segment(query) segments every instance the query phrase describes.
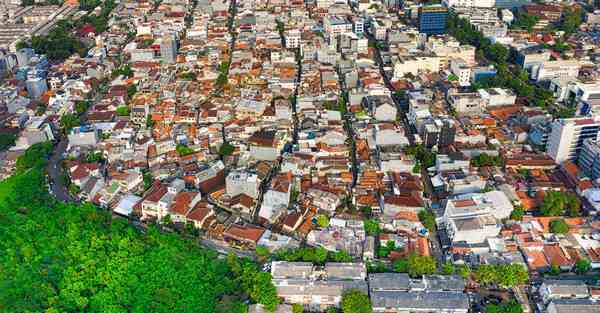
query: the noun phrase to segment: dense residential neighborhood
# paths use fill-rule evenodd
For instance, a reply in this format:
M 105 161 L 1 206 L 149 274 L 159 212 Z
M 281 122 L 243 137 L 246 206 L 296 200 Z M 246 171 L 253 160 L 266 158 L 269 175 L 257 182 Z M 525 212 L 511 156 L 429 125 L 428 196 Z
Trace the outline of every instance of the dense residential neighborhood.
M 600 313 L 600 123 L 600 5 L 599 1 L 509 0 L 380 1 L 272 0 L 4 0 L 0 5 L 0 189 L 1 215 L 0 234 L 16 246 L 0 246 L 7 256 L 0 260 L 0 289 L 10 290 L 28 280 L 2 271 L 35 256 L 17 234 L 47 227 L 28 225 L 28 214 L 48 204 L 67 214 L 83 214 L 110 230 L 126 233 L 142 246 L 175 244 L 181 251 L 170 250 L 173 262 L 185 262 L 184 253 L 206 267 L 196 277 L 211 276 L 198 287 L 172 290 L 173 278 L 162 277 L 167 287 L 152 291 L 150 304 L 120 303 L 111 307 L 94 296 L 111 287 L 107 281 L 80 290 L 75 301 L 52 277 L 53 269 L 38 269 L 56 295 L 21 306 L 30 292 L 12 291 L 0 297 L 0 311 L 228 312 L 329 313 L 505 312 Z M 66 226 L 65 241 L 78 229 L 59 219 L 50 234 Z M 96 215 L 101 214 L 132 231 L 111 228 Z M 93 235 L 117 246 L 120 235 Z M 79 275 L 84 270 L 74 267 L 59 276 Z M 72 250 L 96 251 L 92 239 L 90 245 Z M 54 265 L 55 258 L 34 257 Z M 101 275 L 110 281 L 113 270 Z M 22 200 L 34 194 L 36 201 Z M 32 239 L 32 247 L 44 241 Z

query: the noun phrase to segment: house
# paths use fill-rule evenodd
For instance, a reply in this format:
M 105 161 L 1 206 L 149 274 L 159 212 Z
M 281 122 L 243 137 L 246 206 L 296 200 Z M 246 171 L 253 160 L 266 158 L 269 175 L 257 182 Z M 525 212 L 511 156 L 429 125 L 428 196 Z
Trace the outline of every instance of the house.
M 100 172 L 99 171 L 99 167 L 97 163 L 74 163 L 69 167 L 70 173 L 70 178 L 71 182 L 81 188 L 87 181 L 89 179 L 93 176 L 99 176 Z
M 170 216 L 172 221 L 175 222 L 183 223 L 187 222 L 187 216 L 195 207 L 202 198 L 201 194 L 198 192 L 178 192 L 175 196 L 169 208 L 168 213 Z
M 140 219 L 144 220 L 152 218 L 158 218 L 159 202 L 164 195 L 168 193 L 167 186 L 157 181 L 151 187 L 144 195 L 141 200 L 135 207 L 139 207 L 142 218 Z
M 244 194 L 254 199 L 258 199 L 259 193 L 260 180 L 257 174 L 239 171 L 232 171 L 227 175 L 226 180 L 226 191 L 228 196 L 233 197 Z
M 368 109 L 372 116 L 379 121 L 395 121 L 396 117 L 397 109 L 391 97 L 386 95 L 379 96 L 367 96 L 363 98 L 363 102 Z
M 264 195 L 262 204 L 258 214 L 260 219 L 264 222 L 273 223 L 285 214 L 289 205 L 291 195 L 292 183 L 292 175 L 290 171 L 289 173 L 276 176 L 272 179 L 270 188 Z
M 545 303 L 558 299 L 584 298 L 588 298 L 590 295 L 589 289 L 584 281 L 574 280 L 545 280 L 540 287 L 539 290 L 540 295 Z
M 550 302 L 547 308 L 547 313 L 575 313 L 573 312 L 582 313 L 600 313 L 600 307 L 597 301 L 590 299 L 558 299 Z
M 213 209 L 200 201 L 191 211 L 187 213 L 186 217 L 187 221 L 193 223 L 194 227 L 198 229 L 203 229 L 207 228 L 209 219 L 215 215 Z
M 223 232 L 223 236 L 224 240 L 232 246 L 237 248 L 255 250 L 258 242 L 264 234 L 265 229 L 261 228 L 251 225 L 244 225 L 232 224 Z
M 402 212 L 408 212 L 417 213 L 425 209 L 425 204 L 421 196 L 418 191 L 414 191 L 406 194 L 392 195 L 388 195 L 384 196 L 382 202 L 381 206 L 383 209 L 383 214 L 390 217 L 394 217 Z

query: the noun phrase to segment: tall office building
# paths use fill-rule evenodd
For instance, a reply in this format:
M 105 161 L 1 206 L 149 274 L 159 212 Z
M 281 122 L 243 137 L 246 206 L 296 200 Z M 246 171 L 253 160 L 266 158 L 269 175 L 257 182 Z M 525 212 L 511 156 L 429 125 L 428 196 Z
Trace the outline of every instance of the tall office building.
M 164 63 L 172 64 L 176 62 L 177 50 L 177 44 L 175 36 L 172 34 L 167 34 L 163 36 L 161 43 L 161 56 Z
M 419 32 L 424 33 L 428 35 L 437 35 L 446 33 L 446 21 L 448 14 L 448 10 L 446 7 L 438 6 L 428 6 L 419 8 L 419 13 L 418 17 L 419 23 Z
M 558 165 L 568 160 L 575 161 L 578 157 L 586 139 L 596 141 L 600 132 L 600 117 L 586 117 L 580 118 L 557 119 L 552 123 L 550 135 L 548 137 L 547 148 L 547 152 L 554 160 Z

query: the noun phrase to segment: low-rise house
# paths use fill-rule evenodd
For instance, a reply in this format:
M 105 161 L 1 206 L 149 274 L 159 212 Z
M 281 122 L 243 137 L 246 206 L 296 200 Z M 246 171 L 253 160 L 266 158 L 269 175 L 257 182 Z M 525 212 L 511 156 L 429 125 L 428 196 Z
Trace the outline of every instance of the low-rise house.
M 223 236 L 224 240 L 232 246 L 237 248 L 254 250 L 266 230 L 252 225 L 242 225 L 232 224 L 223 232 Z
M 575 312 L 580 313 L 600 313 L 600 307 L 597 301 L 590 299 L 558 299 L 554 300 L 548 305 L 547 310 L 548 313 L 571 313 Z
M 544 280 L 544 281 L 538 290 L 545 304 L 553 300 L 560 299 L 582 298 L 586 298 L 590 296 L 589 289 L 585 282 L 577 280 Z

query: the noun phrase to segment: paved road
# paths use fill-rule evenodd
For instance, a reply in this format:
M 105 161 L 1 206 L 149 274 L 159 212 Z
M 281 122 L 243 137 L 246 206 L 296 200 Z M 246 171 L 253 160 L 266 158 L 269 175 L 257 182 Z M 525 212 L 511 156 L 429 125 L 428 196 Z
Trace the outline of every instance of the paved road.
M 62 170 L 61 163 L 63 159 L 63 153 L 65 152 L 68 145 L 68 139 L 64 138 L 62 135 L 59 140 L 60 140 L 56 145 L 48 163 L 47 169 L 49 180 L 50 185 L 50 189 L 52 193 L 59 201 L 68 202 L 77 202 L 77 199 L 71 196 L 61 177 Z

